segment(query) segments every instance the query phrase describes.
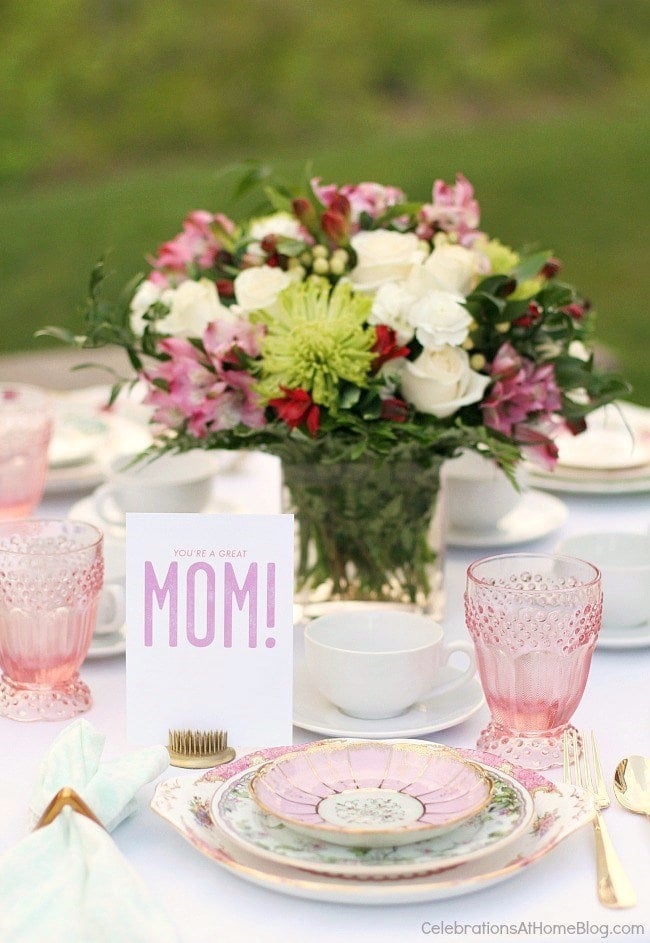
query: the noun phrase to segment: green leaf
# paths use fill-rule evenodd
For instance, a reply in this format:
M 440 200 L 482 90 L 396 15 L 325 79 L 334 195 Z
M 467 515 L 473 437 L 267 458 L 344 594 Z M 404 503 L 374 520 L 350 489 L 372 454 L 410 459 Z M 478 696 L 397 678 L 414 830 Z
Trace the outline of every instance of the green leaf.
M 466 304 L 467 308 L 476 320 L 480 320 L 482 315 L 492 320 L 502 320 L 502 315 L 506 307 L 506 300 L 487 293 L 482 291 L 475 291 L 472 295 L 468 297 Z
M 574 297 L 574 292 L 572 288 L 562 283 L 555 282 L 548 285 L 538 292 L 535 298 L 543 307 L 564 307 L 573 301 Z
M 512 280 L 510 276 L 501 274 L 490 276 L 481 280 L 474 291 L 468 296 L 468 300 L 473 298 L 475 295 L 479 297 L 486 294 L 490 296 L 498 295 L 499 291 Z
M 55 326 L 47 326 L 34 332 L 34 337 L 52 337 L 72 346 L 81 347 L 84 338 L 76 335 L 67 329 Z
M 283 193 L 279 189 L 269 186 L 264 188 L 264 191 L 269 201 L 275 210 L 279 212 L 292 212 L 292 201 L 291 197 Z
M 538 275 L 545 264 L 552 257 L 552 253 L 548 249 L 531 255 L 525 258 L 517 265 L 512 274 L 520 282 L 525 281 Z
M 142 369 L 142 362 L 136 351 L 132 347 L 128 347 L 126 350 L 127 355 L 130 362 L 134 369 L 139 373 Z
M 341 391 L 339 397 L 339 407 L 342 409 L 350 409 L 358 403 L 361 397 L 361 389 L 351 384 L 346 384 Z
M 590 362 L 568 356 L 558 358 L 553 361 L 556 381 L 562 389 L 573 389 L 584 387 L 589 382 L 593 375 L 590 368 Z
M 243 175 L 238 182 L 233 192 L 233 199 L 238 200 L 260 185 L 265 180 L 271 176 L 272 172 L 270 165 L 256 161 L 244 162 L 250 165 L 248 170 Z
M 110 394 L 108 404 L 109 407 L 113 406 L 117 399 L 122 388 L 122 383 L 116 383 L 111 387 Z
M 95 298 L 99 289 L 106 277 L 104 260 L 101 259 L 96 262 L 91 271 L 89 282 L 89 293 L 91 298 Z

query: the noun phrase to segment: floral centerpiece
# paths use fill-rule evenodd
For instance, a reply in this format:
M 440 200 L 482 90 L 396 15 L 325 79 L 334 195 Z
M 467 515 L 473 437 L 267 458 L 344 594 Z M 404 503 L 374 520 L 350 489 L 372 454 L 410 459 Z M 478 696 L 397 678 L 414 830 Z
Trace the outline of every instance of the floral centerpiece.
M 510 473 L 523 456 L 551 467 L 558 456 L 554 438 L 561 430 L 582 431 L 586 414 L 627 389 L 620 380 L 596 371 L 588 347 L 591 317 L 588 304 L 558 277 L 560 263 L 547 251 L 524 257 L 481 230 L 479 206 L 469 181 L 459 174 L 452 185 L 436 179 L 429 202 L 410 202 L 398 187 L 366 182 L 341 186 L 312 179 L 301 188 L 265 186 L 267 206 L 256 216 L 237 223 L 221 212 L 198 210 L 187 215 L 181 233 L 162 245 L 150 262 L 150 271 L 129 286 L 123 304 L 107 305 L 101 297 L 99 268 L 93 275 L 84 337 L 55 333 L 81 346 L 122 345 L 146 394 L 156 428 L 154 451 L 201 449 L 262 449 L 280 457 L 299 524 L 298 585 L 328 598 L 402 602 L 431 611 L 436 550 L 430 542 L 442 462 L 465 448 L 479 451 Z

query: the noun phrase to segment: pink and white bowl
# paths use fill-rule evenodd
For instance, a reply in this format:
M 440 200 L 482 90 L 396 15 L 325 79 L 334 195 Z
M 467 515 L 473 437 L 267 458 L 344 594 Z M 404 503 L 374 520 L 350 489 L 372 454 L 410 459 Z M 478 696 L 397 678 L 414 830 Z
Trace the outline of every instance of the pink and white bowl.
M 250 792 L 259 807 L 299 833 L 340 845 L 366 847 L 392 847 L 425 840 L 450 830 L 483 810 L 492 798 L 493 782 L 482 768 L 443 745 L 418 742 L 356 741 L 324 741 L 298 753 L 282 755 L 261 767 L 250 781 Z

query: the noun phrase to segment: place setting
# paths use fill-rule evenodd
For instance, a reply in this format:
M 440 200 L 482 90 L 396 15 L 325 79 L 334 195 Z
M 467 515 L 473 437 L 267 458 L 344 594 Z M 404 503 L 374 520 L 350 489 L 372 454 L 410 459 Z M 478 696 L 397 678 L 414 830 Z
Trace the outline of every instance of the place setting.
M 77 392 L 59 393 L 51 397 L 53 412 L 53 430 L 48 452 L 48 470 L 45 490 L 49 494 L 61 494 L 88 491 L 99 486 L 104 480 L 106 463 L 120 454 L 143 451 L 151 444 L 152 436 L 148 425 L 149 411 L 133 398 L 123 399 L 109 409 L 110 387 L 102 386 Z
M 424 736 L 459 724 L 476 714 L 484 703 L 483 691 L 475 675 L 476 668 L 473 647 L 465 641 L 445 643 L 442 628 L 428 617 L 406 612 L 369 611 L 364 613 L 333 613 L 296 626 L 294 648 L 294 691 L 293 724 L 301 729 L 333 737 L 389 738 Z M 448 662 L 454 652 L 460 652 L 465 665 L 461 668 Z
M 558 455 L 557 463 L 553 469 L 543 469 L 537 465 L 527 464 L 529 479 L 538 488 L 554 491 L 581 494 L 624 494 L 643 493 L 650 490 L 650 410 L 635 404 L 621 401 L 603 407 L 588 416 L 586 431 L 576 437 L 566 433 L 557 437 Z
M 564 524 L 569 514 L 566 504 L 554 496 L 529 487 L 526 469 L 518 468 L 513 483 L 501 469 L 478 453 L 466 451 L 459 456 L 445 463 L 443 471 L 447 508 L 447 542 L 449 546 L 468 548 L 502 547 L 528 543 L 552 533 Z
M 86 659 L 97 659 L 122 654 L 126 651 L 126 602 L 125 595 L 127 514 L 138 511 L 172 514 L 214 514 L 234 511 L 235 505 L 214 496 L 214 480 L 222 465 L 220 458 L 212 455 L 170 455 L 151 463 L 139 453 L 118 455 L 102 465 L 103 483 L 92 494 L 77 501 L 70 509 L 68 518 L 87 522 L 101 529 L 104 535 L 104 586 L 100 597 L 95 628 Z
M 474 645 L 491 718 L 474 750 L 388 735 L 376 739 L 354 736 L 260 749 L 197 775 L 163 782 L 157 789 L 151 807 L 204 855 L 245 880 L 294 896 L 354 904 L 394 904 L 455 897 L 507 879 L 547 854 L 574 831 L 593 821 L 594 799 L 578 782 L 548 780 L 543 771 L 578 762 L 579 742 L 567 749 L 571 718 L 584 689 L 600 623 L 601 578 L 594 566 L 568 556 L 508 554 L 477 561 L 468 570 L 465 603 L 467 626 Z M 313 679 L 354 723 L 356 715 L 370 715 L 368 723 L 386 724 L 386 716 L 404 711 L 417 692 L 431 686 L 432 671 L 418 667 L 423 663 L 439 668 L 450 655 L 424 616 L 353 611 L 315 619 L 304 628 L 307 657 Z M 546 635 L 533 640 L 524 620 L 568 609 L 566 616 L 554 619 Z M 372 677 L 382 677 L 387 697 L 373 696 Z M 519 651 L 528 651 L 529 675 L 518 671 Z M 382 671 L 367 655 L 386 661 Z M 494 642 L 503 633 L 507 646 Z M 402 621 L 401 643 L 395 627 Z M 346 674 L 358 682 L 346 686 Z M 467 671 L 475 669 L 472 655 Z
M 600 531 L 596 532 L 574 534 L 564 538 L 556 545 L 556 552 L 590 560 L 597 565 L 601 573 L 603 588 L 603 604 L 602 623 L 597 642 L 597 648 L 610 650 L 645 648 L 650 646 L 650 597 L 648 590 L 650 579 L 650 533 L 634 531 Z
M 232 511 L 233 505 L 213 495 L 214 480 L 222 465 L 220 458 L 209 453 L 189 454 L 169 454 L 155 459 L 140 452 L 122 452 L 102 463 L 103 484 L 90 495 L 73 504 L 69 516 L 87 520 L 104 528 L 115 538 L 125 535 L 126 515 L 133 512 L 197 513 L 222 513 Z
M 592 806 L 579 790 L 554 784 L 540 775 L 508 765 L 508 772 L 498 768 L 499 758 L 470 750 L 455 750 L 427 741 L 386 741 L 332 740 L 260 751 L 197 777 L 169 780 L 158 787 L 151 806 L 194 847 L 222 867 L 248 881 L 293 896 L 350 904 L 398 904 L 449 898 L 498 883 L 532 864 L 592 818 Z M 280 765 L 295 779 L 294 769 L 307 770 L 313 781 L 313 764 L 323 761 L 327 770 L 327 785 L 312 787 L 333 797 L 332 805 L 343 809 L 344 825 L 327 824 L 327 839 L 321 837 L 319 816 L 311 816 L 312 835 L 305 834 L 284 807 L 282 795 L 276 793 L 270 811 L 251 788 L 260 790 Z M 438 807 L 439 828 L 420 841 L 406 841 L 407 834 L 428 827 L 425 802 L 414 794 L 428 788 L 435 806 L 435 792 L 445 793 Z M 388 811 L 394 794 L 408 796 L 421 818 L 391 826 Z M 449 798 L 449 784 L 439 785 L 440 766 L 463 787 L 462 800 Z M 393 755 L 403 755 L 408 773 L 393 772 L 390 765 Z M 333 785 L 337 762 L 345 764 L 343 788 Z M 390 775 L 391 789 L 369 785 L 357 786 L 357 782 L 385 784 L 384 773 Z M 297 783 L 305 806 L 309 789 L 298 776 Z M 374 843 L 377 830 L 385 844 Z M 547 828 L 539 829 L 538 821 L 547 821 Z M 453 815 L 439 809 L 455 807 Z M 416 788 L 413 775 L 420 776 Z

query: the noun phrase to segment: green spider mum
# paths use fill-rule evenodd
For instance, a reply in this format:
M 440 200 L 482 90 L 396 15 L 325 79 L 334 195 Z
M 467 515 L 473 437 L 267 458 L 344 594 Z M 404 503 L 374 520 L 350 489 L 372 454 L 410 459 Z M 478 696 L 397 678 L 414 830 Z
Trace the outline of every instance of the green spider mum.
M 261 376 L 256 389 L 265 401 L 283 395 L 282 388 L 307 390 L 316 404 L 332 409 L 337 407 L 339 381 L 344 380 L 362 388 L 368 386 L 368 376 L 374 356 L 371 350 L 376 340 L 375 329 L 366 325 L 372 301 L 369 297 L 354 293 L 348 284 L 340 283 L 332 290 L 328 282 L 312 279 L 294 284 L 282 291 L 274 313 L 260 312 L 258 317 L 268 328 L 262 347 Z

